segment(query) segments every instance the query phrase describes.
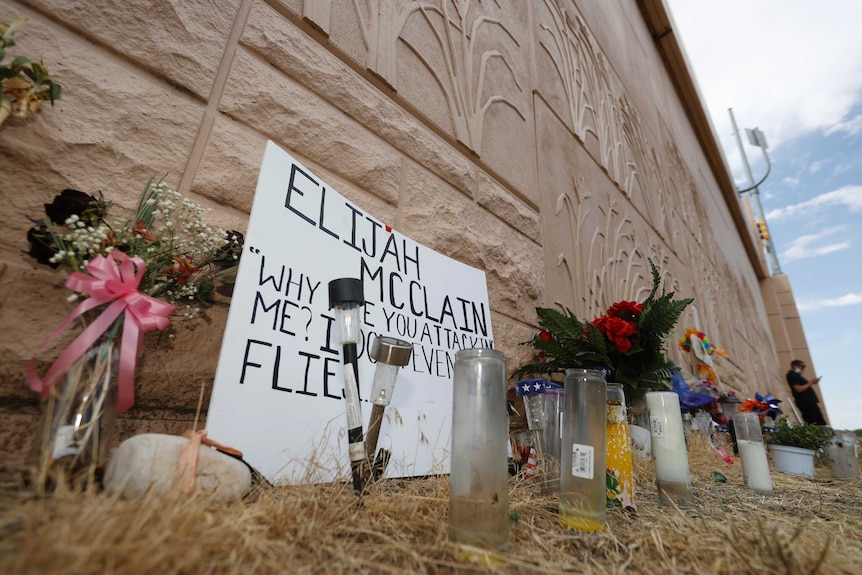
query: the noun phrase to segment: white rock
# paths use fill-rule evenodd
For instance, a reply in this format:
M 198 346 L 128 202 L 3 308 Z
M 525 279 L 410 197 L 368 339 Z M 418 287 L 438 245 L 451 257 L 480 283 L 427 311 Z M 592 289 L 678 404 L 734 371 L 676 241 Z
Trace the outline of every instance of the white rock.
M 126 498 L 141 496 L 149 490 L 158 495 L 165 494 L 173 487 L 181 454 L 190 441 L 182 436 L 158 434 L 141 434 L 126 440 L 117 448 L 108 465 L 104 481 L 108 493 L 117 493 Z M 244 463 L 207 446 L 200 446 L 197 469 L 196 492 L 212 492 L 219 500 L 231 500 L 241 497 L 249 490 L 251 482 L 251 472 Z

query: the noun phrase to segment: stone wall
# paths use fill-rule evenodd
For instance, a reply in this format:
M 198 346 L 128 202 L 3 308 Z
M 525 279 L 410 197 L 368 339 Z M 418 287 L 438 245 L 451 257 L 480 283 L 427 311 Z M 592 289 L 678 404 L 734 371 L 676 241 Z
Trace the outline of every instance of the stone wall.
M 382 0 L 77 0 L 0 0 L 0 19 L 30 18 L 18 37 L 18 51 L 42 60 L 63 88 L 63 98 L 26 124 L 5 124 L 0 131 L 0 197 L 3 203 L 0 243 L 0 389 L 3 442 L 12 453 L 23 449 L 39 404 L 22 378 L 25 363 L 68 311 L 63 274 L 35 264 L 24 254 L 29 215 L 40 215 L 43 204 L 64 188 L 103 193 L 120 209 L 131 210 L 149 177 L 167 174 L 167 183 L 212 210 L 213 223 L 244 231 L 266 139 L 272 139 L 361 208 L 427 246 L 486 271 L 496 340 L 512 370 L 527 359 L 528 350 L 517 345 L 535 333 L 535 306 L 564 305 L 590 318 L 618 299 L 642 298 L 649 285 L 648 256 L 658 263 L 667 283 L 682 297 L 696 297 L 678 331 L 696 324 L 731 355 L 718 366 L 723 381 L 734 390 L 782 391 L 781 370 L 757 271 L 764 266 L 749 257 L 753 229 L 740 227 L 702 147 L 704 136 L 693 128 L 669 70 L 645 20 L 642 4 L 633 0 L 432 1 Z M 139 369 L 136 406 L 122 420 L 122 433 L 149 431 L 183 432 L 195 415 L 202 386 L 206 408 L 226 317 L 225 307 L 213 307 L 204 318 L 179 325 L 174 339 L 149 334 Z M 674 348 L 670 354 L 683 366 L 691 360 Z

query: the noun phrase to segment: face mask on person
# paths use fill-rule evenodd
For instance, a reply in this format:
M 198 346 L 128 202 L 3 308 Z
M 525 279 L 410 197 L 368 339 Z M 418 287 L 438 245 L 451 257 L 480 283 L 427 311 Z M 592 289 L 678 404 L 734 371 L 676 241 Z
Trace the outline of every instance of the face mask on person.
M 795 373 L 800 374 L 802 373 L 802 369 L 797 367 L 794 370 Z

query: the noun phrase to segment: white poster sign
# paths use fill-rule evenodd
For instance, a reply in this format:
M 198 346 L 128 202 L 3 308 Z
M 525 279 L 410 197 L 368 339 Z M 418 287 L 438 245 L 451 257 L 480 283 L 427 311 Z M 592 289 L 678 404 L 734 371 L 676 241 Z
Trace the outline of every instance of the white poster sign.
M 355 206 L 272 142 L 268 142 L 263 160 L 218 365 L 207 421 L 210 438 L 243 451 L 245 459 L 271 481 L 322 482 L 350 477 L 343 392 L 344 373 L 333 311 L 328 308 L 328 283 L 342 277 L 361 278 L 366 302 L 362 316 L 362 343 L 358 345 L 361 404 L 366 431 L 372 404 L 368 402 L 376 364 L 367 355 L 372 338 L 385 334 L 414 344 L 412 362 L 400 369 L 391 405 L 387 407 L 378 444 L 393 452 L 386 476 L 401 477 L 448 472 L 452 403 L 452 379 L 455 354 L 462 348 L 494 347 L 485 273 L 424 247 Z

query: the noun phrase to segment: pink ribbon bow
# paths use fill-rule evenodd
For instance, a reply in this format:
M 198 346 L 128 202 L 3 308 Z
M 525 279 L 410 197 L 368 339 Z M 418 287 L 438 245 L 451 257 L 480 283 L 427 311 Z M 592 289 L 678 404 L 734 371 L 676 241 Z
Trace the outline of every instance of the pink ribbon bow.
M 90 296 L 73 309 L 61 324 L 40 346 L 39 352 L 52 341 L 75 319 L 84 313 L 104 304 L 111 303 L 58 357 L 45 374 L 43 382 L 35 372 L 35 356 L 30 360 L 27 370 L 27 377 L 30 387 L 35 391 L 48 395 L 58 380 L 110 327 L 120 314 L 125 313 L 121 346 L 118 385 L 118 413 L 123 413 L 134 404 L 134 377 L 137 360 L 143 340 L 141 334 L 156 329 L 162 330 L 170 326 L 170 316 L 174 309 L 173 305 L 139 292 L 138 288 L 146 267 L 142 259 L 115 251 L 105 256 L 97 256 L 86 265 L 87 273 L 76 272 L 70 275 L 65 284 L 67 288 Z

